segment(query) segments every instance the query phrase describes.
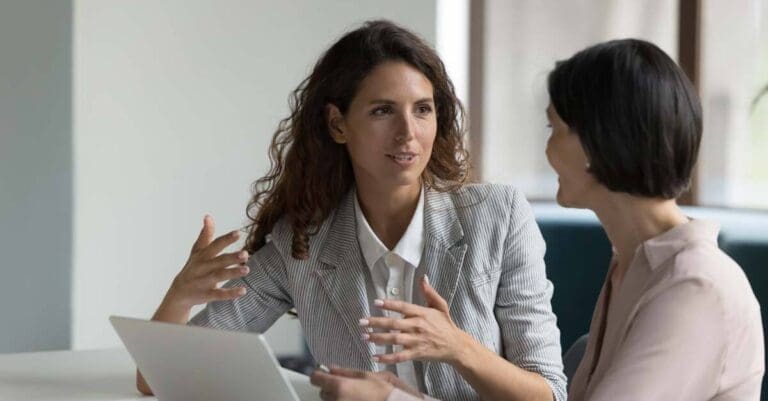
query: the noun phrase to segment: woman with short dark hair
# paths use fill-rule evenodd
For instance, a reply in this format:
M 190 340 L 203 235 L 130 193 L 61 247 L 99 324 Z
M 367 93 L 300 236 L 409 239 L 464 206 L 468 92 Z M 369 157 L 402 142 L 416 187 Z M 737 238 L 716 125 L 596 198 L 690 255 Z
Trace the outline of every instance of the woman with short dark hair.
M 546 111 L 553 131 L 547 145 L 547 158 L 559 177 L 558 203 L 567 207 L 587 208 L 594 211 L 604 228 L 615 252 L 594 313 L 585 354 L 569 387 L 569 400 L 758 400 L 764 367 L 763 340 L 759 305 L 741 268 L 717 247 L 718 224 L 685 216 L 675 200 L 688 188 L 702 133 L 701 110 L 698 96 L 682 70 L 659 48 L 645 41 L 628 39 L 607 42 L 586 49 L 558 64 L 549 77 L 550 104 Z

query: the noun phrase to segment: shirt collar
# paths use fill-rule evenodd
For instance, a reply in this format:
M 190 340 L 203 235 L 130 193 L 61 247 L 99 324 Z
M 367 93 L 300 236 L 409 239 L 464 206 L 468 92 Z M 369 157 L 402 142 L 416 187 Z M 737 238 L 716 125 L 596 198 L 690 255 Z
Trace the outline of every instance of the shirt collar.
M 692 219 L 688 222 L 677 226 L 655 237 L 648 240 L 643 243 L 643 249 L 651 269 L 655 269 L 659 266 L 678 253 L 686 246 L 691 243 L 698 242 L 707 242 L 717 246 L 717 238 L 720 227 L 716 222 L 705 220 Z
M 413 267 L 418 267 L 420 262 L 424 246 L 424 189 L 422 187 L 418 203 L 410 222 L 405 232 L 392 251 Z M 386 254 L 389 250 L 374 233 L 363 213 L 358 200 L 357 193 L 355 193 L 355 216 L 357 224 L 357 236 L 365 260 L 367 265 L 372 268 L 377 261 Z

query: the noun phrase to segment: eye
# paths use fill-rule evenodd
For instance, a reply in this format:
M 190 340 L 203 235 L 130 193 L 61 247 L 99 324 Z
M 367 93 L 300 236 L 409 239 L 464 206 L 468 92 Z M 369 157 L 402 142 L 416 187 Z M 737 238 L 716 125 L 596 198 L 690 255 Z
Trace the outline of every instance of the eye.
M 376 116 L 382 116 L 393 113 L 392 112 L 392 107 L 388 105 L 383 105 L 373 109 L 370 113 L 371 115 Z
M 420 104 L 422 105 L 418 105 L 416 110 L 418 114 L 425 114 L 423 115 L 429 114 L 433 111 L 432 106 L 428 104 Z

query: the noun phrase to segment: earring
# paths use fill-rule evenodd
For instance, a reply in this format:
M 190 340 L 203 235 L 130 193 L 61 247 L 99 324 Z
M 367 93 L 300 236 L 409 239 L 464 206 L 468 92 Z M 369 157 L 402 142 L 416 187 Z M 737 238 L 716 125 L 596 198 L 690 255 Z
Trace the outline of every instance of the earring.
M 589 171 L 591 167 L 591 165 L 588 161 L 585 165 L 587 171 Z

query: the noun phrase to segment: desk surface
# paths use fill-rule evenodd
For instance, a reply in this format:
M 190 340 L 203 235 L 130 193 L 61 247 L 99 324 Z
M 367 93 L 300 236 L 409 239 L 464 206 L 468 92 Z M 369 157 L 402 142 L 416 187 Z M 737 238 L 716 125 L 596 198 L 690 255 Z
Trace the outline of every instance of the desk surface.
M 143 396 L 135 389 L 135 364 L 125 349 L 110 349 L 91 351 L 65 351 L 26 353 L 0 355 L 0 400 L 59 401 L 128 401 L 137 400 L 150 401 L 156 398 Z

